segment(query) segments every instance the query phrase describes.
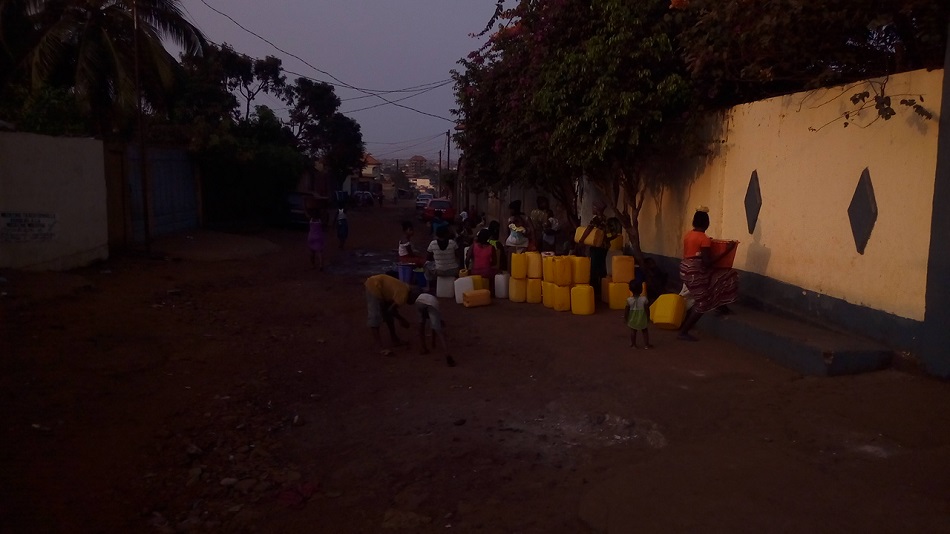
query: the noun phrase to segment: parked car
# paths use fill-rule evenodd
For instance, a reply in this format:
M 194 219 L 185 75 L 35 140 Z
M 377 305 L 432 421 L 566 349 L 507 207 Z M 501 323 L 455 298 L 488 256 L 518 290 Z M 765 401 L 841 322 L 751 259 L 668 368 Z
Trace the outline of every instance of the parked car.
M 287 194 L 285 199 L 286 205 L 286 209 L 283 214 L 283 218 L 282 222 L 287 225 L 297 227 L 309 225 L 310 217 L 307 211 L 319 210 L 322 212 L 324 225 L 327 221 L 327 210 L 329 207 L 329 199 L 325 197 L 319 197 L 307 192 L 293 192 Z
M 416 196 L 416 210 L 423 210 L 427 205 L 429 201 L 433 198 L 433 194 L 422 193 Z
M 372 207 L 375 203 L 376 199 L 372 193 L 368 191 L 358 191 L 354 193 L 355 202 L 357 206 L 367 206 Z
M 350 206 L 351 198 L 348 192 L 342 191 L 335 191 L 332 200 L 335 206 L 344 205 Z
M 428 202 L 428 205 L 424 208 L 422 217 L 424 221 L 429 221 L 433 219 L 436 213 L 440 213 L 443 220 L 452 221 L 456 218 L 456 210 L 452 205 L 450 201 L 446 199 L 433 199 Z

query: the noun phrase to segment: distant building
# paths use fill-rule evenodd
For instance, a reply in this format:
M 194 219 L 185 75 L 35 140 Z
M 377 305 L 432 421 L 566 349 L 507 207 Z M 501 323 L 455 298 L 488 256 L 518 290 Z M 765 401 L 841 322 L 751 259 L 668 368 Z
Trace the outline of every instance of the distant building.
M 421 175 L 426 168 L 427 161 L 425 157 L 418 155 L 416 155 L 409 159 L 408 164 L 408 174 L 415 175 Z
M 365 154 L 363 161 L 363 166 L 361 175 L 364 177 L 368 177 L 379 178 L 381 174 L 381 163 L 370 154 Z
M 416 186 L 419 191 L 424 191 L 432 187 L 430 179 L 425 177 L 421 177 L 412 180 Z

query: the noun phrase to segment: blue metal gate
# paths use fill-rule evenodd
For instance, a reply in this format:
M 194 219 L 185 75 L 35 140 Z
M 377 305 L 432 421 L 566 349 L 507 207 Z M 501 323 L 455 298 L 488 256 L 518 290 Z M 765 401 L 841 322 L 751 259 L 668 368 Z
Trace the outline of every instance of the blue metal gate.
M 151 236 L 155 237 L 198 227 L 199 222 L 198 189 L 193 165 L 186 151 L 182 149 L 147 148 L 148 173 L 151 195 Z M 126 149 L 126 157 L 125 166 L 130 190 L 132 237 L 135 242 L 142 242 L 144 237 L 142 195 L 139 154 L 137 147 L 129 145 Z

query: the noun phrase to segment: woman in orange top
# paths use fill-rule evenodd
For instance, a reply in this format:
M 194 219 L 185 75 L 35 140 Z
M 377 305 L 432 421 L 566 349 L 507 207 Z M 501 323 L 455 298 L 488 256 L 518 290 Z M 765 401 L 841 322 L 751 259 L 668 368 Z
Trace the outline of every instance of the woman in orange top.
M 699 209 L 693 216 L 693 230 L 688 233 L 684 240 L 684 255 L 680 268 L 680 276 L 695 302 L 681 328 L 678 338 L 682 340 L 698 341 L 688 332 L 706 312 L 736 301 L 738 297 L 738 272 L 732 269 L 717 269 L 712 266 L 736 247 L 737 242 L 730 242 L 725 252 L 713 258 L 711 251 L 712 239 L 705 234 L 710 224 L 708 213 Z

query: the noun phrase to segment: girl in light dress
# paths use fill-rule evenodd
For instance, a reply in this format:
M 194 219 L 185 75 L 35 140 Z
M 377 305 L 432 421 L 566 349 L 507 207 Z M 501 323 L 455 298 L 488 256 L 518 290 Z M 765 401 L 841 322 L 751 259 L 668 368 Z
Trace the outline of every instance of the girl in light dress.
M 629 289 L 633 295 L 627 299 L 624 315 L 625 324 L 630 328 L 630 346 L 633 348 L 639 348 L 637 344 L 637 333 L 642 331 L 644 340 L 644 349 L 651 349 L 653 348 L 649 341 L 648 322 L 649 324 L 649 313 L 648 300 L 646 296 L 642 295 L 642 284 L 640 280 L 636 279 L 629 282 Z

